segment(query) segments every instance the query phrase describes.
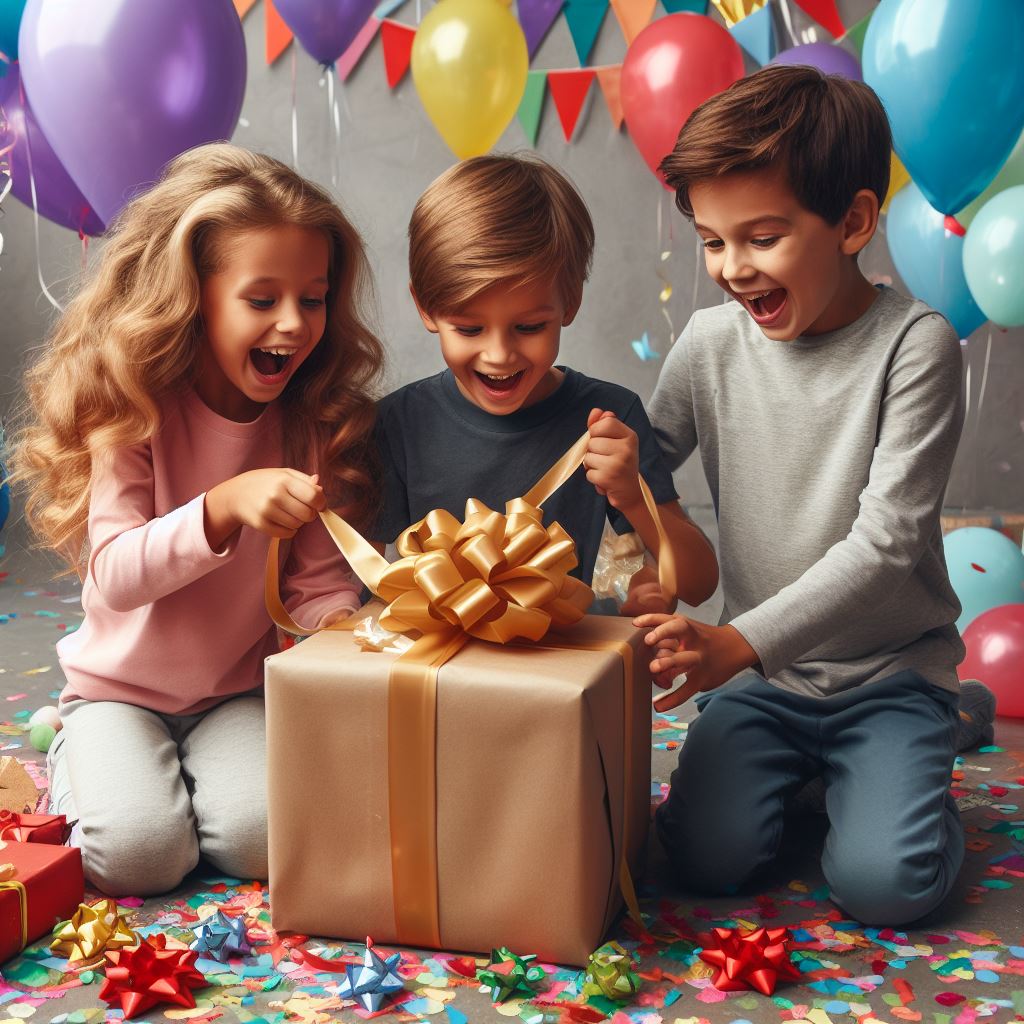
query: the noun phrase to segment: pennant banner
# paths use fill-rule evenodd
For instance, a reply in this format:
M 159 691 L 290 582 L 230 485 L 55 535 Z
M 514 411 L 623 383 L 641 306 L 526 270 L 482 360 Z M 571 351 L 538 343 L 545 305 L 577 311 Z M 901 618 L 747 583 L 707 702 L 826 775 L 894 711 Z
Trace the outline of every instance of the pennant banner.
M 393 89 L 405 74 L 409 67 L 416 28 L 386 18 L 381 24 L 381 38 L 388 84 Z
M 291 43 L 293 38 L 293 34 L 277 11 L 272 0 L 264 0 L 265 28 L 265 58 L 268 65 L 273 64 Z
M 755 11 L 729 28 L 730 32 L 739 45 L 761 66 L 765 65 L 776 55 L 777 45 L 773 14 L 770 5 Z
M 546 92 L 547 71 L 536 71 L 530 70 L 528 74 L 524 93 L 517 114 L 519 120 L 531 146 L 535 146 L 539 128 Z
M 255 4 L 257 0 L 233 0 L 236 11 L 240 19 L 244 18 L 247 13 Z
M 663 5 L 667 13 L 693 13 L 705 15 L 707 11 L 708 0 L 662 0 Z
M 849 41 L 854 45 L 858 57 L 862 56 L 863 45 L 866 32 L 874 12 L 873 10 L 848 30 L 841 41 Z
M 621 129 L 624 117 L 621 95 L 621 64 L 611 67 L 596 69 L 596 75 L 614 126 L 617 130 Z
M 619 22 L 620 26 L 628 44 L 632 43 L 635 38 L 649 23 L 653 15 L 657 0 L 611 0 L 611 5 Z
M 567 0 L 565 7 L 565 16 L 581 66 L 587 63 L 598 36 L 607 11 L 609 0 Z
M 844 35 L 846 30 L 837 9 L 835 0 L 794 0 L 804 12 L 838 39 Z
M 377 16 L 371 16 L 348 48 L 338 60 L 335 65 L 341 82 L 346 81 L 354 68 L 358 63 L 375 36 L 382 22 Z
M 595 69 L 582 69 L 550 70 L 547 74 L 548 85 L 560 119 L 566 141 L 570 140 L 577 123 L 586 95 L 595 76 Z
M 527 44 L 528 54 L 531 59 L 563 7 L 563 0 L 518 0 L 518 16 Z

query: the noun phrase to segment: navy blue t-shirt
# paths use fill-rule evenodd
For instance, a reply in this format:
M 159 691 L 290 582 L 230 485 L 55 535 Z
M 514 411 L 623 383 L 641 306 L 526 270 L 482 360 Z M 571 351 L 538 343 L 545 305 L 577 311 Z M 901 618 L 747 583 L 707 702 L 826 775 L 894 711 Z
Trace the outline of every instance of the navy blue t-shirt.
M 380 401 L 376 434 L 383 464 L 383 506 L 371 538 L 387 544 L 436 507 L 446 509 L 462 522 L 467 498 L 476 498 L 503 514 L 506 501 L 523 495 L 586 430 L 589 412 L 594 408 L 611 411 L 638 434 L 640 469 L 658 504 L 678 500 L 672 478 L 639 397 L 624 387 L 590 378 L 572 369 L 560 367 L 565 376 L 555 391 L 540 402 L 505 416 L 490 414 L 463 396 L 450 369 L 403 387 Z M 576 542 L 579 565 L 572 574 L 590 584 L 606 517 L 619 534 L 633 529 L 626 518 L 599 495 L 581 467 L 543 504 L 544 523 L 558 522 Z

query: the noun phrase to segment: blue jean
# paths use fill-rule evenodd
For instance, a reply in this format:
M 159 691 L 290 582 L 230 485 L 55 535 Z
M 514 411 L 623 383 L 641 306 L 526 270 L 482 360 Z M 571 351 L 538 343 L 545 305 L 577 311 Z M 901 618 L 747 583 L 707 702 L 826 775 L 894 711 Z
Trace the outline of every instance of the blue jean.
M 820 774 L 824 780 L 829 827 L 821 865 L 833 899 L 850 916 L 866 924 L 895 925 L 915 920 L 937 906 L 951 889 L 963 860 L 964 842 L 960 818 L 949 788 L 957 726 L 957 695 L 934 687 L 915 672 L 907 671 L 827 698 L 805 696 L 774 687 L 758 675 L 747 676 L 738 686 L 707 695 L 682 747 L 667 799 L 657 810 L 657 831 L 683 886 L 706 893 L 730 893 L 775 857 L 782 836 L 784 802 L 811 778 Z

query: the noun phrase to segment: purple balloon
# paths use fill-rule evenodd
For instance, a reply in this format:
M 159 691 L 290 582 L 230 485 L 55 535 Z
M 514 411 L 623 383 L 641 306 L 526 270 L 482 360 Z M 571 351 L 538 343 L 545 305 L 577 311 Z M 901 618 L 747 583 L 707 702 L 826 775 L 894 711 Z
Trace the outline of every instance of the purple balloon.
M 300 42 L 305 50 L 323 65 L 331 65 L 344 54 L 375 9 L 377 0 L 275 0 L 275 6 L 282 18 Z
M 27 206 L 32 207 L 32 180 L 35 184 L 36 200 L 35 205 L 40 215 L 74 231 L 94 236 L 104 232 L 104 225 L 83 196 L 54 153 L 22 95 L 17 68 L 8 69 L 9 93 L 3 104 L 8 123 L 8 135 L 4 144 L 14 142 L 10 155 L 11 188 L 13 195 Z
M 240 114 L 246 81 L 246 54 L 240 19 L 230 0 L 28 0 L 18 37 L 21 71 L 32 110 L 60 160 L 104 222 L 109 224 L 129 199 L 152 184 L 170 159 L 195 145 L 230 138 Z
M 826 74 L 835 74 L 857 81 L 863 81 L 861 66 L 857 57 L 838 45 L 822 42 L 815 42 L 792 47 L 779 53 L 768 63 L 786 65 L 803 65 L 816 67 Z

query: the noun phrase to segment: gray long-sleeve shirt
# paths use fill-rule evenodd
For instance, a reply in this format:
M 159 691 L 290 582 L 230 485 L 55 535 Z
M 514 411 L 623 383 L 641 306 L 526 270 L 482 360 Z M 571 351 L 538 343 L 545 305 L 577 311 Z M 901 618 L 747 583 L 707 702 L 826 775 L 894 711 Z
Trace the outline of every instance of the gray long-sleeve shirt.
M 961 609 L 946 572 L 939 521 L 942 500 L 963 423 L 962 362 L 957 335 L 940 314 L 889 289 L 882 289 L 868 311 L 852 324 L 828 334 L 782 342 L 769 340 L 737 302 L 697 312 L 666 359 L 649 411 L 654 428 L 674 470 L 698 447 L 719 522 L 719 549 L 725 604 L 722 621 L 731 622 L 756 651 L 765 676 L 786 689 L 822 697 L 911 668 L 942 689 L 958 690 L 956 667 L 965 651 L 954 623 Z

